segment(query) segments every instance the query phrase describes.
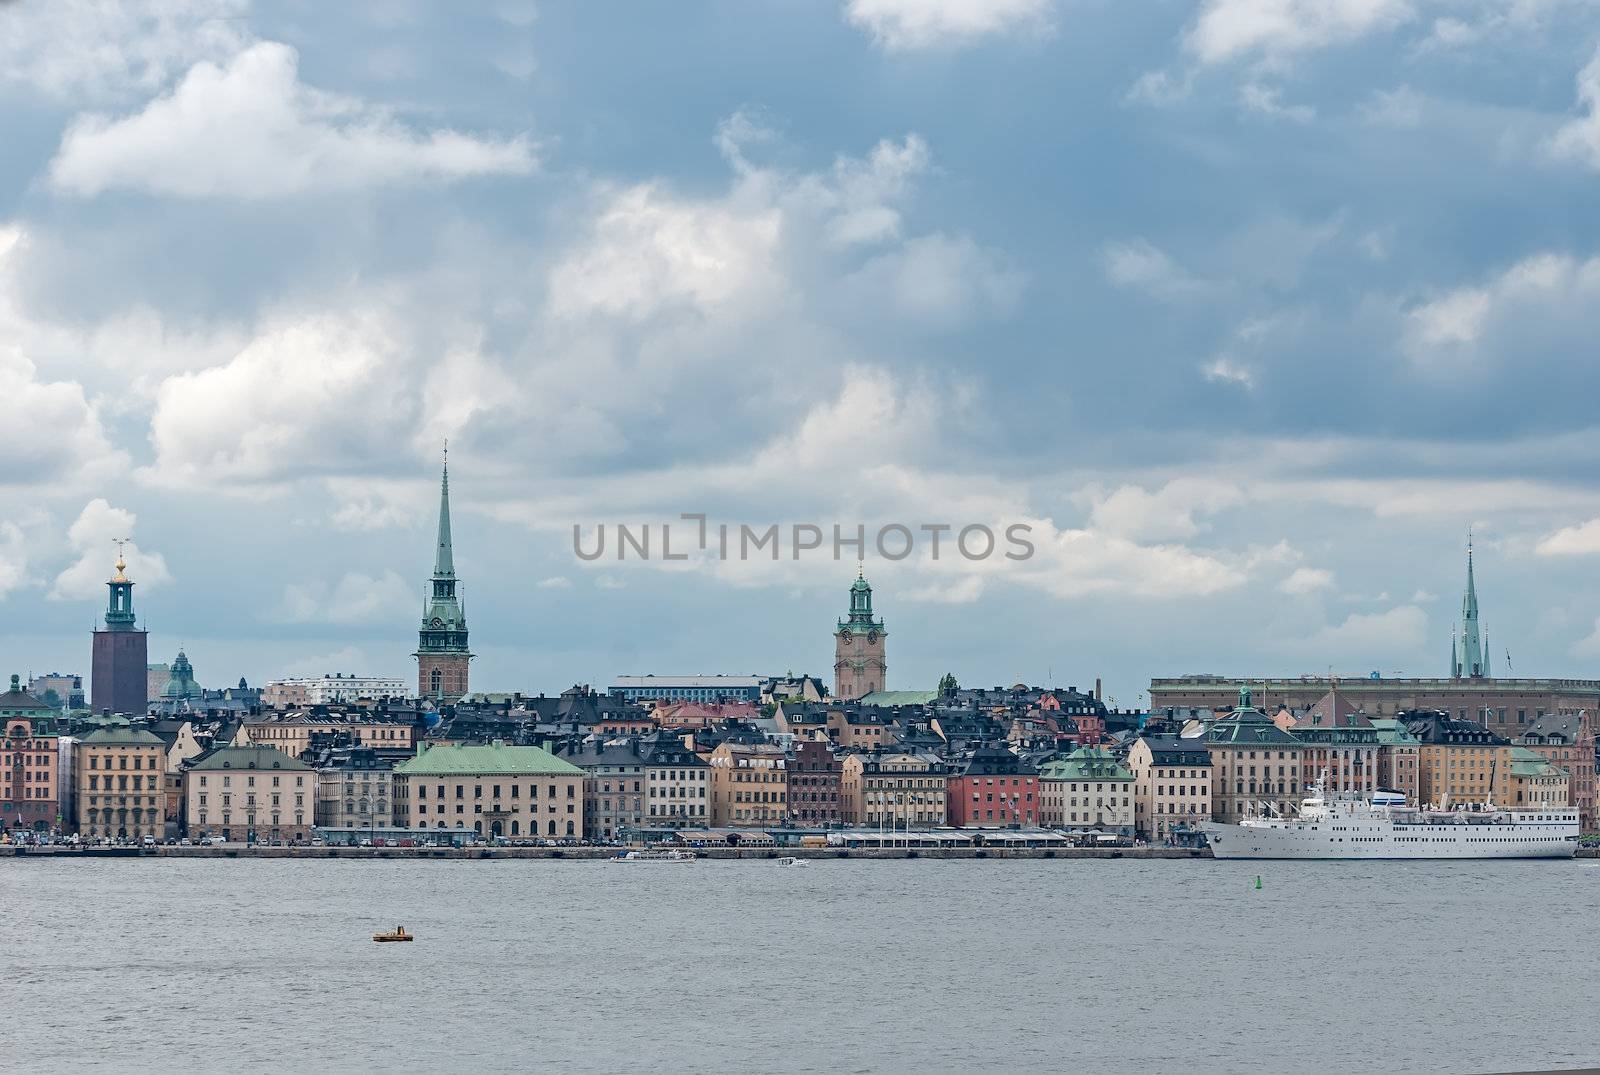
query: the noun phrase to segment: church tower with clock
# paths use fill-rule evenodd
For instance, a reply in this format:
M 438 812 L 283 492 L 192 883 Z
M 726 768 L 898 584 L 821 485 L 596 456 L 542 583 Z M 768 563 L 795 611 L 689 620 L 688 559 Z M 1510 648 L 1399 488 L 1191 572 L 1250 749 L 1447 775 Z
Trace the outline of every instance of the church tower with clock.
M 882 619 L 873 619 L 872 590 L 862 571 L 858 571 L 858 577 L 851 587 L 848 619 L 838 621 L 836 633 L 834 696 L 840 699 L 857 699 L 869 694 L 885 690 L 886 674 L 885 640 L 887 634 Z
M 454 573 L 449 498 L 447 458 L 442 475 L 435 564 L 424 606 L 417 651 L 414 655 L 418 662 L 418 695 L 436 702 L 455 701 L 469 691 L 469 663 L 473 656 L 468 647 L 468 631 Z

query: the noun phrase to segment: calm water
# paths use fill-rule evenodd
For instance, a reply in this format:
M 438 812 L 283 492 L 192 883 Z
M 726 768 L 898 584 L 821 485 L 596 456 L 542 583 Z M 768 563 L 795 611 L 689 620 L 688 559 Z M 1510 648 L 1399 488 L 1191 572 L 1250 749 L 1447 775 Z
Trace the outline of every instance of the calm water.
M 1592 974 L 1600 942 L 1588 926 L 1600 865 L 1574 863 L 820 862 L 796 871 L 757 861 L 681 865 L 554 862 L 1 861 L 0 884 L 0 1066 L 12 1070 L 207 1068 L 512 1070 L 736 1070 L 818 1072 L 1009 1070 L 1160 1071 L 1480 1071 L 1580 1065 L 1600 1058 Z M 410 945 L 373 945 L 368 935 L 401 922 L 421 939 Z

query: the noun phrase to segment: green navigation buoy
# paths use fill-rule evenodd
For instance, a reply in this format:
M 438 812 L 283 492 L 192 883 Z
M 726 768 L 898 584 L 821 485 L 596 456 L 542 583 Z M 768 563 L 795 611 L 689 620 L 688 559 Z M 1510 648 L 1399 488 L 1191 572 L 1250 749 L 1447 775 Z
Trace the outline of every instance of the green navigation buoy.
M 1257 875 L 1255 879 L 1255 890 L 1262 890 L 1262 879 L 1260 875 Z

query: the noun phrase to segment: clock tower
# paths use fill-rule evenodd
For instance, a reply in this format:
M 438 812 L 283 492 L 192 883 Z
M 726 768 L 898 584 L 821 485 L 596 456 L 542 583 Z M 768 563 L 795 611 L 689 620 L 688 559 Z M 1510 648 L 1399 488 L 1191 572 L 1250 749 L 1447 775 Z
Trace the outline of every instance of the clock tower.
M 425 601 L 417 651 L 419 696 L 436 702 L 455 701 L 469 691 L 469 663 L 473 655 L 468 649 L 468 630 L 454 572 L 449 500 L 447 457 L 442 476 L 435 566 L 429 583 L 429 592 Z
M 882 620 L 873 618 L 872 590 L 862 571 L 858 571 L 858 578 L 851 586 L 848 618 L 838 621 L 836 633 L 834 696 L 840 699 L 856 699 L 885 689 L 886 675 L 885 639 L 887 634 Z

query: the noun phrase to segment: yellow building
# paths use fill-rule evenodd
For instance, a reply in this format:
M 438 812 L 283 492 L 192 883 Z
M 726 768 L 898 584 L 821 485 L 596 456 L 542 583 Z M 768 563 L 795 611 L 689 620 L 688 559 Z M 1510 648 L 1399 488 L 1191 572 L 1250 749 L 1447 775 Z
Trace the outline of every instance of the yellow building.
M 947 769 L 945 763 L 933 753 L 902 751 L 851 754 L 843 761 L 840 779 L 840 817 L 848 825 L 899 827 L 937 827 L 945 825 L 947 802 Z
M 103 837 L 140 840 L 147 836 L 160 840 L 165 836 L 165 773 L 166 747 L 162 740 L 146 729 L 134 726 L 123 716 L 101 719 L 99 726 L 73 743 L 73 760 L 76 832 L 85 837 Z
M 714 827 L 780 825 L 785 823 L 788 814 L 786 752 L 780 747 L 770 744 L 738 744 L 724 742 L 709 756 L 711 797 L 710 824 Z
M 1421 804 L 1441 807 L 1447 804 L 1483 804 L 1489 802 L 1504 806 L 1512 794 L 1512 749 L 1508 741 L 1475 722 L 1451 717 L 1439 711 L 1417 711 L 1400 715 L 1400 719 L 1418 741 L 1418 799 Z

